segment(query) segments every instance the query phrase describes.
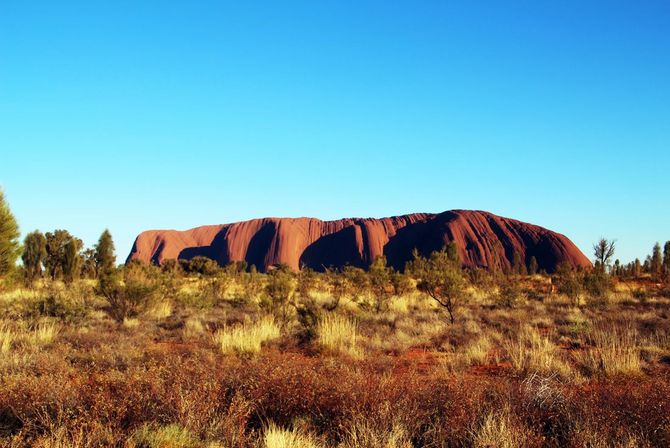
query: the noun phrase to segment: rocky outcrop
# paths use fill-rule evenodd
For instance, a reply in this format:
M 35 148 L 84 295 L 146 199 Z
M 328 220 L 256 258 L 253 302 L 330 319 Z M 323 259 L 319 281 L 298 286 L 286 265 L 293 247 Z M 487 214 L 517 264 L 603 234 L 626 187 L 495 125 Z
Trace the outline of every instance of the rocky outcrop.
M 565 236 L 538 226 L 480 211 L 453 210 L 437 214 L 420 213 L 379 219 L 346 219 L 327 221 L 311 218 L 264 218 L 229 224 L 205 226 L 183 231 L 169 230 L 154 230 L 142 232 L 136 239 L 128 259 L 159 264 L 168 259 L 190 259 L 196 256 L 206 256 L 224 265 L 232 261 L 245 261 L 263 271 L 274 265 L 285 264 L 296 270 L 304 266 L 317 270 L 348 265 L 366 267 L 376 256 L 385 255 L 390 265 L 400 270 L 410 258 L 415 247 L 422 255 L 438 250 L 448 242 L 455 241 L 464 265 L 494 270 L 502 270 L 511 266 L 516 257 L 526 263 L 534 256 L 541 268 L 552 273 L 560 263 L 567 263 L 575 267 L 588 267 L 592 264 L 577 247 Z

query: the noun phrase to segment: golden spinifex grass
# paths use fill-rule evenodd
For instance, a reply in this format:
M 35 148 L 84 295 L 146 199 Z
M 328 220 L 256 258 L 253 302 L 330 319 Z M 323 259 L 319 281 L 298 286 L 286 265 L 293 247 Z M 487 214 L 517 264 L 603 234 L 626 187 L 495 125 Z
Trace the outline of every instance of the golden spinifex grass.
M 318 342 L 321 347 L 332 352 L 337 352 L 357 357 L 362 353 L 357 345 L 358 335 L 357 323 L 353 320 L 345 316 L 328 313 L 319 321 L 317 329 Z
M 263 448 L 320 448 L 323 446 L 316 442 L 312 435 L 303 433 L 298 430 L 281 428 L 272 423 L 265 430 L 263 436 Z
M 108 302 L 90 285 L 37 285 L 34 289 L 0 292 L 0 446 L 275 447 L 353 448 L 439 446 L 506 446 L 551 447 L 611 446 L 615 439 L 637 446 L 670 446 L 670 300 L 664 291 L 648 287 L 642 300 L 620 288 L 612 299 L 579 305 L 565 296 L 545 293 L 546 279 L 517 279 L 525 290 L 518 300 L 501 303 L 496 285 L 470 285 L 471 296 L 457 311 L 453 325 L 443 310 L 415 290 L 388 298 L 388 305 L 377 311 L 368 296 L 349 292 L 336 299 L 326 277 L 319 277 L 310 290 L 295 293 L 278 318 L 262 296 L 265 278 L 258 274 L 261 287 L 249 287 L 250 275 L 239 274 L 212 288 L 212 279 L 190 277 L 170 279 L 171 290 L 158 290 L 152 304 L 121 320 L 111 317 Z M 253 299 L 243 295 L 247 287 L 254 292 Z
M 517 337 L 511 340 L 506 343 L 506 349 L 510 360 L 514 368 L 522 372 L 538 372 L 546 374 L 554 373 L 566 378 L 572 377 L 573 373 L 571 368 L 564 360 L 561 352 L 555 344 L 546 336 L 541 335 L 538 329 L 525 325 L 518 332 Z
M 224 328 L 216 332 L 214 336 L 215 341 L 223 353 L 228 353 L 251 354 L 260 352 L 263 343 L 267 342 L 280 336 L 280 330 L 273 317 L 269 316 L 265 316 L 255 322 L 246 322 L 240 325 Z
M 640 355 L 640 340 L 636 329 L 628 323 L 619 326 L 603 323 L 591 332 L 590 339 L 591 345 L 580 358 L 586 367 L 592 374 L 602 374 L 606 376 L 627 375 L 637 375 L 641 374 L 642 363 Z
M 8 326 L 4 325 L 5 326 L 0 326 L 0 353 L 5 354 L 9 352 L 16 337 L 12 330 Z
M 37 324 L 34 330 L 29 336 L 32 343 L 36 345 L 44 345 L 48 344 L 53 343 L 60 330 L 59 325 L 53 322 L 42 322 Z

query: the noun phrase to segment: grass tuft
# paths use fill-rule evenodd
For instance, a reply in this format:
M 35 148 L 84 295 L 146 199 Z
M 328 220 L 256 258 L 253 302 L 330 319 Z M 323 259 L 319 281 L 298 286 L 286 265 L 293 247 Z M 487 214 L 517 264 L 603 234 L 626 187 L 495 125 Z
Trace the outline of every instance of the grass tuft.
M 50 344 L 54 341 L 60 330 L 58 324 L 45 322 L 38 324 L 33 332 L 30 336 L 30 341 L 35 345 L 41 346 Z
M 568 363 L 560 358 L 556 345 L 550 341 L 547 337 L 541 335 L 535 328 L 528 326 L 524 326 L 517 336 L 516 340 L 507 341 L 506 346 L 506 350 L 513 367 L 518 371 L 526 373 L 544 373 L 549 374 L 554 373 L 563 378 L 572 378 L 575 374 Z
M 317 444 L 313 437 L 294 429 L 291 430 L 280 428 L 273 424 L 270 424 L 265 430 L 263 438 L 263 448 L 320 448 L 321 445 Z
M 263 343 L 276 338 L 280 336 L 280 330 L 273 317 L 267 316 L 258 321 L 251 323 L 246 323 L 230 328 L 223 328 L 215 333 L 214 339 L 221 349 L 223 353 L 230 354 L 252 354 L 260 352 Z
M 4 354 L 9 352 L 12 347 L 13 342 L 17 336 L 8 327 L 3 325 L 4 326 L 0 326 L 0 353 Z
M 501 448 L 516 448 L 522 446 L 526 446 L 525 433 L 522 429 L 517 427 L 512 423 L 509 410 L 503 409 L 497 412 L 491 412 L 485 415 L 483 419 L 473 432 L 473 446 L 476 448 L 488 448 L 492 447 Z
M 333 314 L 328 314 L 319 321 L 317 328 L 318 342 L 321 347 L 327 350 L 337 353 L 344 353 L 356 358 L 361 355 L 361 351 L 357 344 L 358 330 L 356 322 L 344 316 Z
M 151 318 L 159 320 L 164 319 L 170 316 L 173 312 L 173 308 L 170 302 L 164 301 L 166 302 L 161 302 L 156 304 L 148 310 L 148 314 Z
M 641 374 L 640 343 L 637 332 L 631 327 L 618 328 L 613 326 L 605 329 L 601 326 L 593 331 L 590 337 L 593 347 L 586 351 L 581 358 L 584 365 L 590 373 L 599 373 L 609 377 L 619 375 L 635 376 Z
M 127 446 L 131 448 L 195 448 L 203 446 L 202 442 L 196 437 L 184 428 L 176 424 L 172 424 L 161 427 L 156 427 L 149 425 L 144 425 L 132 435 Z
M 139 325 L 139 319 L 135 318 L 133 318 L 125 317 L 123 320 L 122 325 L 127 328 L 137 328 Z

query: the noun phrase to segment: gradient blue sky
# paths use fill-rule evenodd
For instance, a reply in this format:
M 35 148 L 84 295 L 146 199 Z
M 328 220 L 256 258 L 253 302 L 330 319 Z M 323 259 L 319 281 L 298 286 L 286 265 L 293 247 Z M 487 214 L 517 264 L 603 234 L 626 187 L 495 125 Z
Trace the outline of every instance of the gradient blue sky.
M 625 261 L 648 254 L 654 242 L 670 240 L 670 2 L 664 1 L 337 1 L 233 2 L 211 1 L 32 1 L 0 0 L 0 181 L 23 232 L 66 228 L 92 245 L 106 226 L 113 232 L 120 261 L 125 258 L 137 233 L 150 228 L 182 228 L 268 216 L 313 216 L 326 219 L 353 216 L 378 217 L 417 211 L 441 211 L 455 208 L 482 209 L 549 227 L 568 235 L 591 257 L 591 243 L 601 236 L 618 239 L 618 257 Z

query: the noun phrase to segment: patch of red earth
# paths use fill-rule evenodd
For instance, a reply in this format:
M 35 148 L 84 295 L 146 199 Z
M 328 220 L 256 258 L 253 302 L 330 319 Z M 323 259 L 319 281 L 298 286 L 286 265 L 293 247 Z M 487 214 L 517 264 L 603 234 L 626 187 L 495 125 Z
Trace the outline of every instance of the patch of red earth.
M 487 364 L 474 366 L 470 368 L 469 373 L 478 376 L 505 376 L 509 374 L 512 370 L 512 366 L 511 362 L 505 361 L 504 362 Z
M 428 374 L 438 363 L 440 359 L 445 355 L 438 352 L 427 350 L 423 348 L 414 347 L 409 349 L 405 352 L 397 356 L 393 369 L 394 373 L 404 373 L 410 370 L 413 370 L 421 374 Z
M 429 350 L 423 348 L 413 347 L 403 353 L 398 355 L 393 370 L 394 373 L 405 373 L 411 370 L 421 374 L 430 374 L 438 364 L 446 358 L 446 354 Z M 468 368 L 467 373 L 477 376 L 508 376 L 513 370 L 512 366 L 510 362 L 506 362 L 491 363 L 474 366 Z M 489 359 L 496 359 L 495 352 Z

